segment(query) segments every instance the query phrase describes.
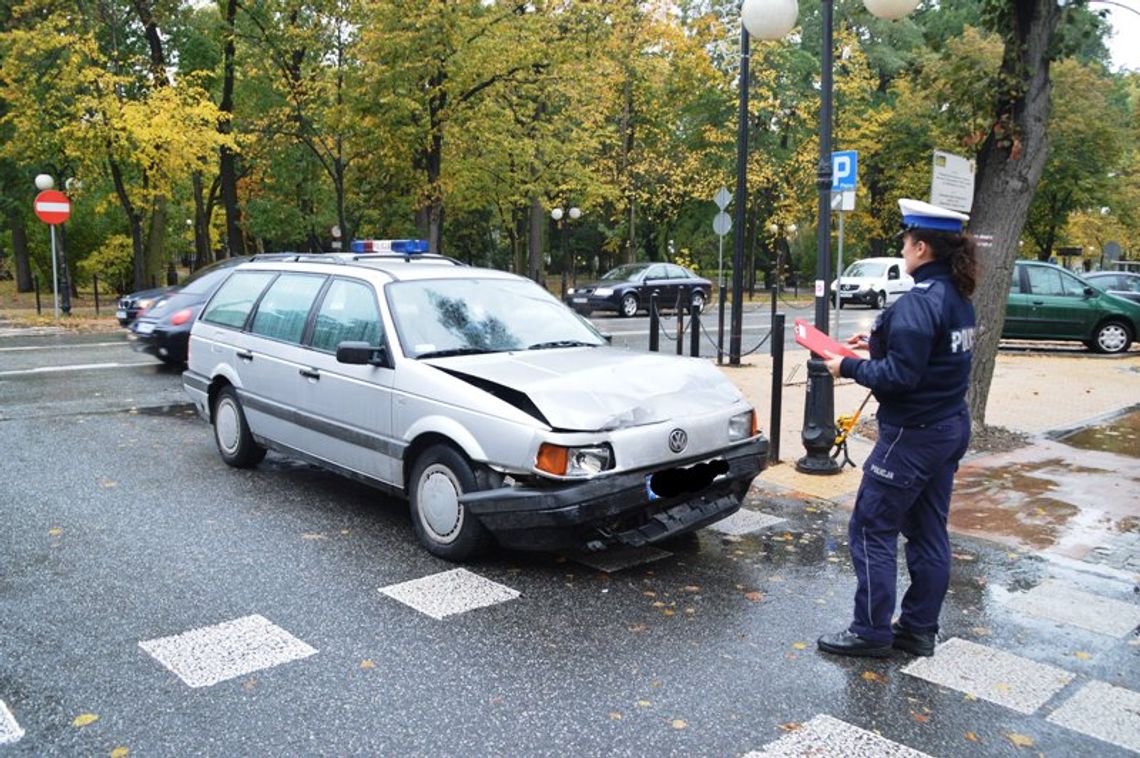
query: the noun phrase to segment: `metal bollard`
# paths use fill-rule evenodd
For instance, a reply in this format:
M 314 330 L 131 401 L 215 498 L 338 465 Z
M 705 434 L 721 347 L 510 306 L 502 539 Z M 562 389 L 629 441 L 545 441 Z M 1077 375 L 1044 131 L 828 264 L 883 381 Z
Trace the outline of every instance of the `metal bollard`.
M 690 328 L 691 332 L 690 341 L 690 353 L 691 357 L 699 357 L 700 349 L 700 327 L 701 307 L 697 302 L 692 302 L 690 306 Z
M 718 319 L 717 359 L 717 365 L 723 364 L 724 350 L 724 327 L 726 299 L 726 286 L 722 283 L 719 288 L 718 307 L 719 312 Z
M 676 354 L 679 356 L 683 355 L 684 319 L 684 298 L 685 292 L 684 288 L 679 288 L 675 306 L 677 316 L 676 333 Z
M 771 340 L 771 352 L 773 359 L 771 384 L 769 463 L 775 463 L 779 461 L 782 408 L 782 383 L 783 371 L 785 315 L 781 313 L 774 316 L 772 325 Z
M 650 296 L 649 317 L 650 315 L 649 330 L 649 352 L 659 352 L 659 331 L 658 294 L 658 290 L 653 290 Z
M 33 286 L 35 294 L 36 312 L 37 316 L 42 315 L 39 282 L 38 275 L 33 273 Z
M 100 312 L 100 305 L 98 285 L 98 275 L 93 273 L 93 282 L 95 314 L 98 316 Z

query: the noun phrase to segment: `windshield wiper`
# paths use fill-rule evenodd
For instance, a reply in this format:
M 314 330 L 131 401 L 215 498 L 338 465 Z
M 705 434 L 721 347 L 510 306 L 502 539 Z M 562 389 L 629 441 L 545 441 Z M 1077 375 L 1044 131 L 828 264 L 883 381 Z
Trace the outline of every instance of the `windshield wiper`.
M 417 355 L 417 359 L 433 358 L 454 356 L 492 353 L 500 351 L 474 347 L 460 347 L 458 348 L 446 349 L 427 352 Z
M 558 340 L 554 341 L 540 342 L 528 346 L 527 350 L 535 350 L 570 347 L 596 347 L 596 343 L 590 343 L 577 340 Z

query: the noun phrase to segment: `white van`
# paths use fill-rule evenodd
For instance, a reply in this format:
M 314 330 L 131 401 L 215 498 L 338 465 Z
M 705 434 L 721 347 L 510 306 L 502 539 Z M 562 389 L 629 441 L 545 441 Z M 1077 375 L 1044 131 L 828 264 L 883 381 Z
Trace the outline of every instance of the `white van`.
M 853 303 L 865 304 L 878 309 L 884 308 L 895 301 L 914 286 L 914 279 L 905 272 L 902 258 L 881 257 L 858 260 L 851 263 L 837 280 L 831 283 L 831 304 L 835 304 L 837 285 L 839 290 L 840 307 Z

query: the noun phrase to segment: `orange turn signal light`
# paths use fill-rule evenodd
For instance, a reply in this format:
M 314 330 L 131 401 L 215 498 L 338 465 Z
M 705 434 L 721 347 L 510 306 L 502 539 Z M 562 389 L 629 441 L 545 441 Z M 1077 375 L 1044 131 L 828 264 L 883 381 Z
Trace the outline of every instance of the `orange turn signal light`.
M 542 442 L 537 453 L 535 465 L 537 469 L 554 475 L 565 476 L 568 464 L 568 448 Z

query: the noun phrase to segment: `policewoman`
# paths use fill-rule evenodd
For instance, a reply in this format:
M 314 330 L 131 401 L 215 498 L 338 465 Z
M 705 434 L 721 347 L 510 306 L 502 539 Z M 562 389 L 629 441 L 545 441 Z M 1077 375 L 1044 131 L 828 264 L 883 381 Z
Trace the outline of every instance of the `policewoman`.
M 857 580 L 853 619 L 847 629 L 818 639 L 819 650 L 838 655 L 884 657 L 894 649 L 925 657 L 933 655 L 940 611 L 948 587 L 951 561 L 947 523 L 953 478 L 970 439 L 970 422 L 965 396 L 969 383 L 976 314 L 970 300 L 976 285 L 977 263 L 973 238 L 963 232 L 966 215 L 916 200 L 901 199 L 899 204 L 903 220 L 902 248 L 905 270 L 915 278 L 915 287 L 878 316 L 871 334 L 851 337 L 847 344 L 869 350 L 869 359 L 824 356 L 832 376 L 849 378 L 870 389 L 878 401 L 878 441 L 863 467 L 864 473 L 849 526 L 850 551 Z M 896 562 L 899 533 L 906 538 L 906 559 L 910 580 L 897 622 L 891 624 L 896 608 Z

